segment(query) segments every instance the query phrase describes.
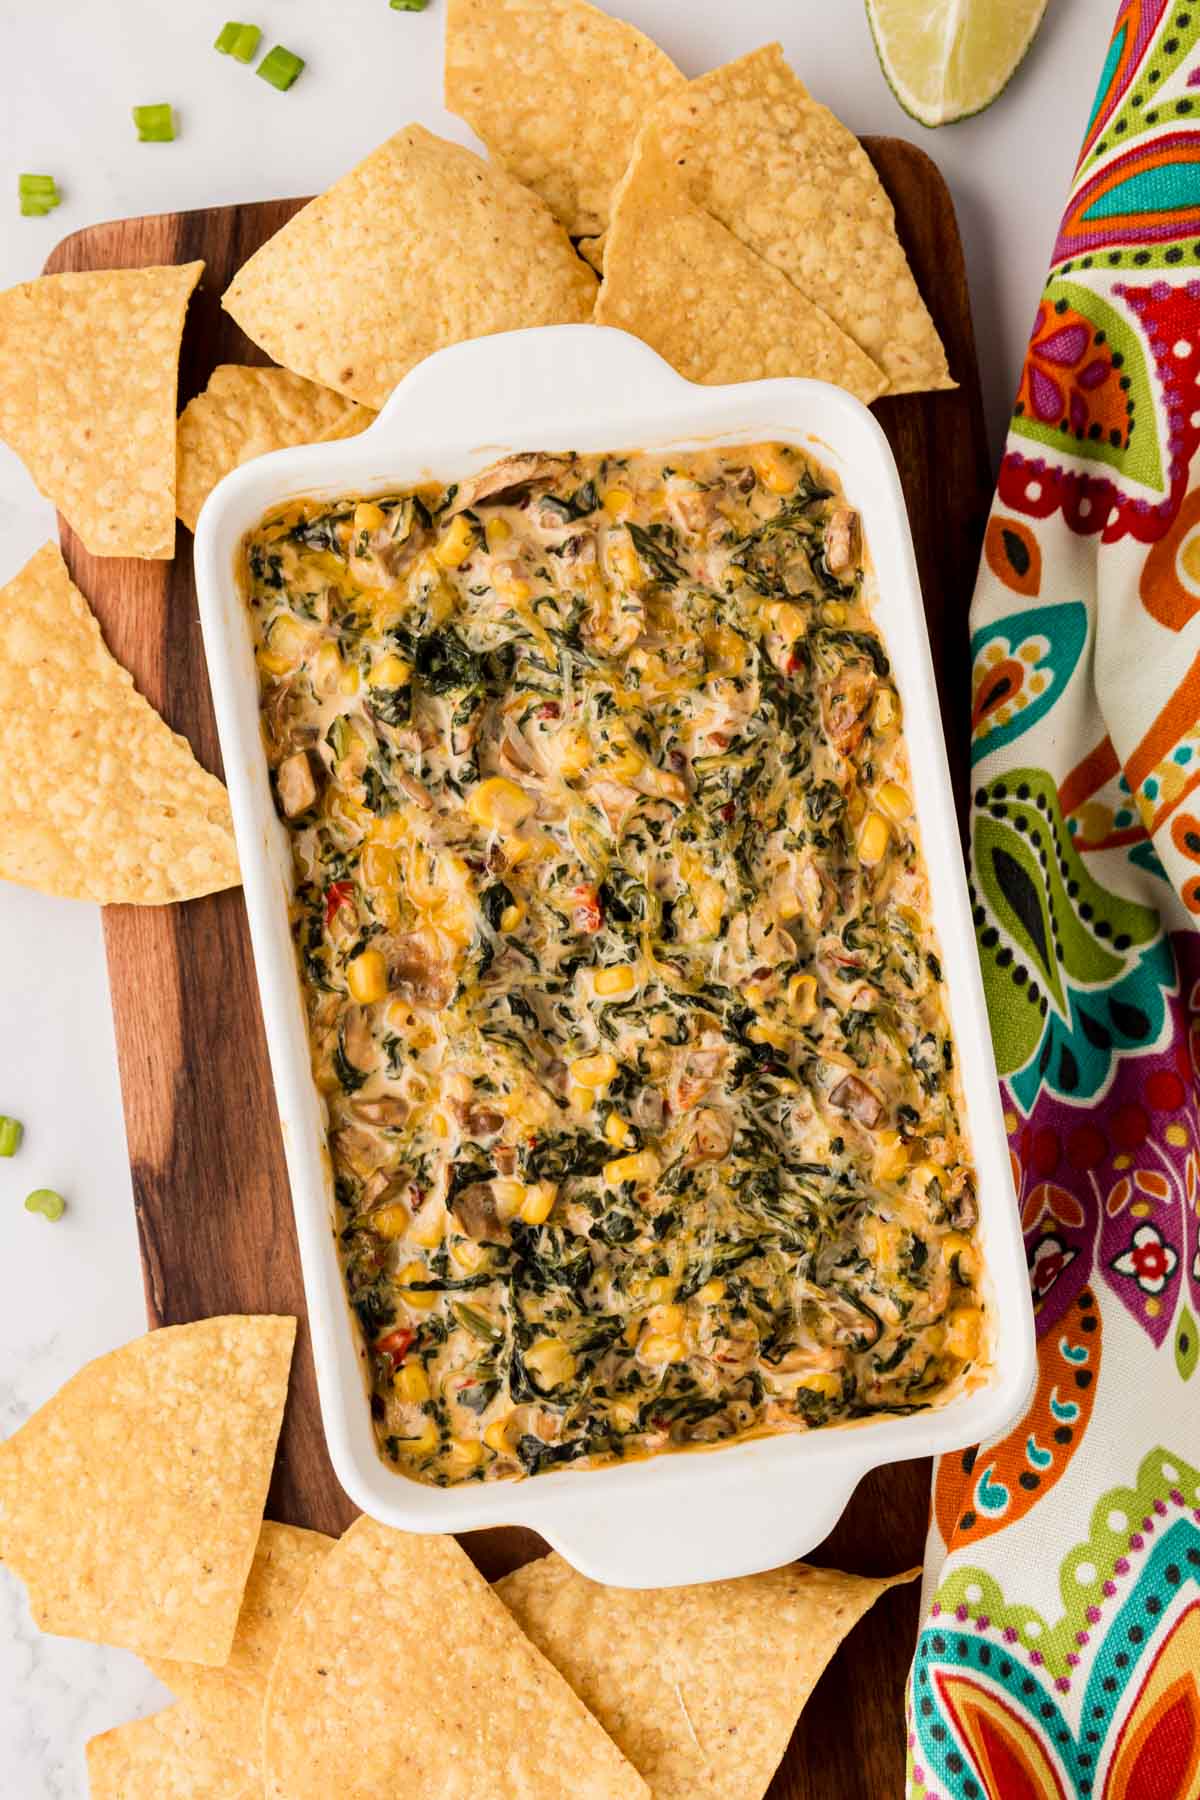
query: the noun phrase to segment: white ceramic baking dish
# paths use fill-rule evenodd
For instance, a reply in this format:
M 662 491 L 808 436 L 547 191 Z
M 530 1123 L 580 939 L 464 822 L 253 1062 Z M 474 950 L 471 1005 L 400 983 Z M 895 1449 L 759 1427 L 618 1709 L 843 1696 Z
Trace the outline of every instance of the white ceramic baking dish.
M 585 1575 L 637 1588 L 731 1577 L 782 1564 L 816 1546 L 834 1524 L 860 1476 L 878 1464 L 964 1448 L 1010 1423 L 1027 1398 L 1035 1369 L 1031 1305 L 919 587 L 899 479 L 884 434 L 866 408 L 834 386 L 792 379 L 716 388 L 690 385 L 638 340 L 616 330 L 566 325 L 484 338 L 439 352 L 402 381 L 369 431 L 349 440 L 276 452 L 237 469 L 210 496 L 197 523 L 195 561 L 205 645 L 240 857 L 262 1005 L 291 1183 L 325 1430 L 334 1468 L 350 1498 L 375 1518 L 403 1529 L 440 1532 L 516 1523 L 536 1528 Z M 333 1232 L 332 1193 L 320 1102 L 311 1078 L 304 1015 L 287 918 L 291 873 L 287 838 L 273 808 L 261 738 L 250 633 L 234 570 L 239 541 L 269 507 L 300 494 L 368 495 L 429 479 L 461 479 L 509 451 L 662 449 L 768 439 L 796 442 L 836 472 L 862 517 L 878 586 L 876 610 L 903 701 L 916 800 L 979 1181 L 980 1228 L 994 1332 L 990 1370 L 936 1410 L 602 1468 L 442 1490 L 416 1483 L 379 1460 L 369 1418 L 362 1347 L 346 1303 Z

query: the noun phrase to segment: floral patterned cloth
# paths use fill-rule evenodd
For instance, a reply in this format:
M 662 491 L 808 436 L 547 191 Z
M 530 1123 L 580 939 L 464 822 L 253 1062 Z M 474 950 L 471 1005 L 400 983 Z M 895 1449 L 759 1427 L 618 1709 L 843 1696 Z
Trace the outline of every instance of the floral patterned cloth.
M 1039 1383 L 1025 1416 L 1001 1439 L 941 1461 L 935 1476 L 927 1562 L 926 1614 L 908 1688 L 908 1791 L 913 1800 L 1196 1800 L 1200 1793 L 1200 939 L 1200 359 L 1200 5 L 1127 0 L 1118 16 L 1021 378 L 974 601 L 972 897 L 1039 1332 Z

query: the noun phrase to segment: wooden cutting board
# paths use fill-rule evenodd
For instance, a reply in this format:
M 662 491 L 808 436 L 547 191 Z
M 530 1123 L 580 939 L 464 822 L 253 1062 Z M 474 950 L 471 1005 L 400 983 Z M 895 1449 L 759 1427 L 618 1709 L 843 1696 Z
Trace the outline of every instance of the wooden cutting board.
M 159 1326 L 224 1312 L 293 1312 L 301 1321 L 291 1392 L 268 1508 L 276 1518 L 337 1534 L 354 1516 L 327 1460 L 317 1401 L 290 1201 L 241 894 L 235 891 L 174 908 L 107 908 L 104 923 L 137 1222 L 150 1324 Z M 968 606 L 991 484 L 962 252 L 949 193 L 932 161 L 902 140 L 865 140 L 897 212 L 900 233 L 949 354 L 958 392 L 884 399 L 876 408 L 899 463 L 913 531 L 953 763 L 965 780 Z M 888 1594 L 838 1654 L 806 1711 L 771 1791 L 773 1800 L 888 1800 L 901 1793 L 905 1743 L 901 1694 L 917 1626 L 918 1592 L 911 1586 Z M 109 646 L 172 726 L 187 735 L 205 767 L 221 772 L 193 585 L 190 534 L 180 526 L 173 563 L 94 559 L 62 523 L 63 548 L 73 576 L 96 610 Z M 180 405 L 202 389 L 216 363 L 266 361 L 219 306 L 220 295 L 239 265 L 299 208 L 301 201 L 281 201 L 124 220 L 85 229 L 59 244 L 45 267 L 51 272 L 204 260 L 207 269 L 189 310 L 180 370 Z M 920 1562 L 928 1508 L 929 1465 L 915 1462 L 877 1471 L 863 1481 L 842 1520 L 813 1560 L 865 1573 L 889 1573 Z M 465 1546 L 491 1578 L 544 1547 L 526 1530 L 470 1533 Z

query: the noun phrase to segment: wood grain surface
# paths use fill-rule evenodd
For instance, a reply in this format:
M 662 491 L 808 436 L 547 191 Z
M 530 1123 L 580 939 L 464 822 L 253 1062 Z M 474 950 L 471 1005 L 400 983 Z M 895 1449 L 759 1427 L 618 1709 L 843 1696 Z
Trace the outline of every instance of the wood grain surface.
M 137 1222 L 150 1324 L 172 1324 L 227 1311 L 293 1313 L 302 1321 L 289 1401 L 268 1508 L 271 1516 L 336 1534 L 354 1515 L 328 1463 L 319 1416 L 289 1194 L 241 895 L 236 891 L 174 908 L 107 908 L 104 923 Z M 948 351 L 958 392 L 883 399 L 875 408 L 897 456 L 913 530 L 953 767 L 966 782 L 967 612 L 991 485 L 962 252 L 949 194 L 931 160 L 902 141 L 884 138 L 865 142 L 896 207 L 900 233 Z M 917 1626 L 918 1596 L 913 1586 L 890 1592 L 836 1656 L 807 1708 L 770 1792 L 773 1800 L 889 1800 L 903 1791 L 903 1685 Z M 221 771 L 202 650 L 188 533 L 181 525 L 173 563 L 91 558 L 63 522 L 63 547 L 71 572 L 100 619 L 108 645 L 173 727 L 186 734 L 206 768 Z M 52 252 L 47 272 L 204 260 L 207 269 L 189 310 L 180 371 L 180 406 L 203 387 L 216 363 L 266 361 L 219 306 L 220 295 L 238 266 L 303 203 L 282 201 L 112 222 L 74 234 Z M 835 1531 L 812 1560 L 867 1573 L 888 1573 L 920 1562 L 928 1507 L 929 1466 L 923 1462 L 880 1469 L 864 1479 Z M 529 1531 L 501 1530 L 469 1534 L 465 1546 L 490 1578 L 518 1564 L 543 1547 Z

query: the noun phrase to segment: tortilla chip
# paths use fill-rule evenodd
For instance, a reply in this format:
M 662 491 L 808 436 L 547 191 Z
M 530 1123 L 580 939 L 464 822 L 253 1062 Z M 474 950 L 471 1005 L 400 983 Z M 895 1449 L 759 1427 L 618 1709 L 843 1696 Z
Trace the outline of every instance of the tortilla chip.
M 277 449 L 357 435 L 373 421 L 376 413 L 287 370 L 226 364 L 216 367 L 204 392 L 192 399 L 179 417 L 177 431 L 178 460 L 176 506 L 179 519 L 192 531 L 206 496 L 224 476 L 245 462 Z
M 111 903 L 160 903 L 190 898 L 238 884 L 239 874 L 228 799 L 222 783 L 200 767 L 186 741 L 172 731 L 134 688 L 131 676 L 110 656 L 88 604 L 71 581 L 57 546 L 47 543 L 0 592 L 0 766 L 0 876 L 55 895 Z
M 165 1656 L 219 1666 L 228 1660 L 258 1536 L 282 1416 L 295 1328 L 293 1318 L 229 1316 L 157 1330 L 87 1365 L 0 1448 L 0 1557 L 27 1585 L 33 1618 L 43 1631 L 131 1649 L 144 1656 Z
M 188 300 L 205 265 L 198 261 L 180 266 L 56 274 L 25 283 L 0 294 L 0 435 L 21 458 L 37 486 L 58 508 L 92 554 L 169 560 L 175 552 L 175 419 L 179 352 Z
M 628 164 L 644 115 L 657 101 L 686 87 L 685 78 L 661 49 L 636 28 L 581 0 L 448 0 L 444 104 L 471 126 L 498 162 L 543 198 L 573 237 L 600 234 L 608 224 L 611 194 Z
M 429 353 L 450 344 L 510 329 L 588 319 L 596 281 L 544 204 L 504 170 L 489 166 L 471 152 L 411 124 L 388 140 L 334 186 L 301 210 L 241 268 L 222 299 L 226 310 L 275 361 L 368 406 L 380 408 L 402 376 Z
M 264 1520 L 244 1594 L 230 1657 L 223 1669 L 155 1657 L 147 1659 L 152 1672 L 186 1705 L 188 1711 L 242 1758 L 256 1765 L 260 1757 L 262 1712 L 269 1672 L 290 1618 L 314 1572 L 336 1541 L 325 1534 Z
M 523 1795 L 528 1800 L 590 1800 L 647 1795 L 644 1784 L 560 1676 L 539 1655 L 453 1539 L 395 1532 L 361 1516 L 318 1568 L 291 1620 L 270 1676 L 264 1720 L 265 1792 L 275 1800 L 379 1800 L 388 1795 L 420 1795 L 422 1800 L 458 1800 L 467 1795 Z
M 685 91 L 662 102 L 651 117 L 666 152 L 685 174 L 692 198 L 732 231 L 740 241 L 779 269 L 882 367 L 892 392 L 953 387 L 941 342 L 918 290 L 896 232 L 894 210 L 866 152 L 852 132 L 811 97 L 785 61 L 780 45 L 774 43 L 691 82 Z
M 604 253 L 604 278 L 596 304 L 594 321 L 627 329 L 652 346 L 684 376 L 700 383 L 729 383 L 781 376 L 815 377 L 838 384 L 868 402 L 884 390 L 887 381 L 869 357 L 787 279 L 690 200 L 683 179 L 665 156 L 655 133 L 645 131 L 617 193 Z
M 255 1763 L 236 1758 L 182 1707 L 171 1707 L 151 1716 L 115 1728 L 89 1740 L 86 1749 L 90 1800 L 246 1800 L 262 1794 L 261 1772 Z
M 646 1780 L 656 1800 L 761 1800 L 787 1748 L 796 1720 L 837 1646 L 884 1590 L 918 1577 L 919 1569 L 881 1581 L 798 1564 L 764 1574 L 683 1588 L 637 1591 L 600 1586 L 577 1574 L 561 1557 L 554 1553 L 527 1564 L 499 1581 L 495 1588 L 531 1640 L 560 1672 Z

